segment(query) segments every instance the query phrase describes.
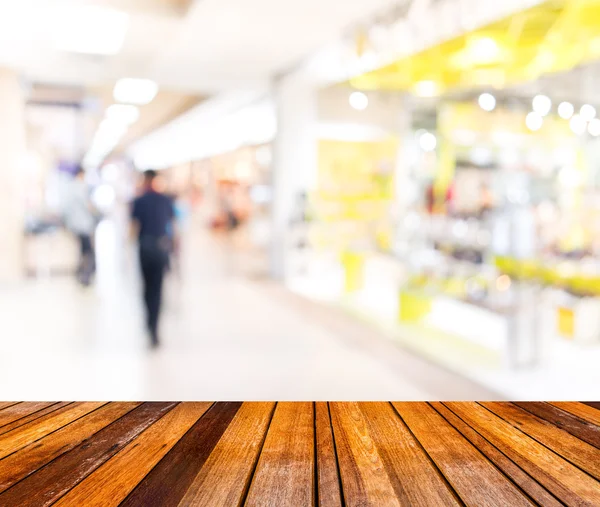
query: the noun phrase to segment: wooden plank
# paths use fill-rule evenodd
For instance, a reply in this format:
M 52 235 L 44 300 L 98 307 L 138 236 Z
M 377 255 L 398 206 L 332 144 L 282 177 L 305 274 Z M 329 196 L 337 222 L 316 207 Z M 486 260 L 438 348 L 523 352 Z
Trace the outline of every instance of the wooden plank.
M 0 436 L 0 459 L 5 457 L 34 442 L 64 426 L 97 409 L 106 403 L 99 402 L 74 403 L 63 407 L 31 422 L 15 429 Z
M 384 505 L 392 507 L 401 505 L 393 486 L 390 478 L 376 447 L 364 416 L 360 410 L 357 403 L 331 403 L 330 407 L 333 431 L 338 455 L 339 469 L 343 487 L 343 494 L 347 505 L 375 506 Z
M 4 409 L 17 404 L 21 402 L 0 402 L 0 411 L 4 410 Z
M 168 507 L 177 506 L 194 480 L 199 471 L 206 462 L 210 454 L 240 408 L 241 403 L 217 403 L 200 419 L 127 497 L 120 506 L 124 507 L 153 506 Z
M 89 507 L 117 507 L 137 485 L 211 406 L 211 403 L 182 403 L 174 408 L 130 443 L 120 452 L 101 467 L 96 470 L 59 500 L 53 507 L 63 507 L 79 505 Z
M 317 495 L 319 507 L 340 507 L 343 505 L 342 500 L 342 494 L 340 486 L 340 480 L 335 447 L 328 404 L 320 402 L 315 404 L 315 427 L 316 449 L 317 471 Z
M 20 403 L 7 407 L 0 412 L 0 432 L 4 426 L 5 426 L 15 422 L 23 418 L 31 415 L 43 409 L 53 405 L 57 402 L 40 402 L 38 403 Z
M 572 402 L 551 402 L 550 404 L 564 411 L 572 414 L 590 423 L 600 426 L 600 411 L 582 403 Z
M 536 481 L 472 428 L 468 425 L 440 402 L 434 402 L 430 405 L 492 462 L 508 477 L 517 485 L 531 498 L 540 505 L 547 507 L 559 507 L 563 505 Z
M 392 403 L 403 420 L 459 496 L 466 505 L 481 505 L 502 507 L 507 506 L 529 506 L 533 505 L 517 487 L 430 406 L 425 403 Z
M 136 407 L 140 403 L 113 403 L 104 406 L 85 416 L 67 425 L 45 437 L 24 447 L 0 461 L 0 492 L 4 491 L 20 480 L 31 474 L 58 456 L 71 450 L 84 440 Z
M 454 413 L 475 429 L 484 437 L 546 488 L 561 501 L 570 505 L 600 505 L 600 486 L 597 481 L 507 422 L 475 403 L 445 403 Z
M 80 444 L 68 453 L 62 455 L 38 471 L 14 485 L 0 495 L 0 506 L 5 507 L 47 507 L 55 502 L 118 452 L 147 428 L 153 424 L 174 407 L 177 403 L 146 403 L 130 412 Z
M 600 449 L 600 426 L 590 423 L 563 411 L 546 403 L 537 402 L 533 403 L 514 403 L 516 405 L 540 418 L 582 440 L 593 446 L 597 449 Z
M 24 425 L 30 423 L 62 408 L 72 404 L 72 402 L 61 402 L 57 403 L 51 404 L 45 408 L 37 411 L 15 421 L 0 428 L 0 436 Z
M 219 441 L 178 506 L 240 506 L 248 489 L 268 427 L 273 415 L 275 403 L 244 403 Z
M 582 402 L 585 404 L 593 408 L 600 410 L 600 402 Z
M 543 419 L 537 417 L 513 404 L 492 402 L 481 404 L 491 411 L 520 430 L 552 450 L 578 467 L 584 470 L 597 479 L 600 479 L 600 451 L 594 447 L 584 442 Z
M 396 493 L 402 505 L 461 505 L 457 497 L 410 431 L 398 415 L 390 403 L 360 403 L 359 407 L 367 422 L 373 442 L 377 449 Z
M 259 506 L 276 505 L 280 507 L 313 506 L 315 498 L 314 483 L 314 414 L 312 403 L 287 403 L 277 404 L 246 501 L 247 506 Z

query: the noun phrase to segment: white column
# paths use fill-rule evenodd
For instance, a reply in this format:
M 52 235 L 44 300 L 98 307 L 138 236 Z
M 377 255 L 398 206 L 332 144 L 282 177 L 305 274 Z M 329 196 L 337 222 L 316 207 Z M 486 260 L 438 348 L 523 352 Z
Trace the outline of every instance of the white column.
M 23 180 L 23 164 L 25 157 L 26 145 L 23 90 L 17 75 L 11 71 L 0 69 L 0 283 L 15 281 L 22 277 L 24 264 L 23 257 L 23 233 L 24 205 L 22 184 Z
M 300 193 L 308 190 L 316 183 L 317 165 L 317 139 L 316 135 L 317 117 L 317 88 L 311 80 L 293 74 L 279 78 L 275 84 L 275 96 L 277 112 L 277 133 L 274 143 L 273 176 L 272 227 L 272 238 L 270 266 L 271 275 L 276 279 L 285 280 L 287 259 L 289 251 L 289 242 L 290 224 Z

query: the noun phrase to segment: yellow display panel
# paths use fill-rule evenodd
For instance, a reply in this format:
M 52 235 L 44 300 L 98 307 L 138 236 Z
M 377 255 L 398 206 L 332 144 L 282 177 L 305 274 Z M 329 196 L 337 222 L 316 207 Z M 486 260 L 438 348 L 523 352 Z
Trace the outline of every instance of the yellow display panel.
M 552 0 L 521 12 L 477 30 L 460 36 L 378 70 L 364 74 L 351 80 L 353 86 L 360 89 L 371 90 L 379 89 L 413 91 L 417 92 L 421 89 L 435 90 L 436 94 L 447 90 L 465 87 L 491 87 L 500 88 L 512 84 L 536 79 L 544 74 L 567 70 L 600 57 L 600 3 L 596 0 Z M 429 83 L 423 88 L 422 83 Z

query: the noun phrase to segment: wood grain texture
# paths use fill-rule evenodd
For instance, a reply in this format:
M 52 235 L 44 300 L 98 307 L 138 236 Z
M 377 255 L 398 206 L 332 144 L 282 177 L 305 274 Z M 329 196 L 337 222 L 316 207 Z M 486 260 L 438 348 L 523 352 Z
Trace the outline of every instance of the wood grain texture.
M 21 402 L 0 402 L 0 411 L 4 410 L 4 409 L 17 404 Z
M 583 420 L 546 403 L 536 402 L 528 403 L 514 403 L 519 407 L 550 423 L 550 425 L 555 426 L 588 443 L 598 449 L 600 449 L 600 428 L 596 425 Z
M 346 505 L 357 506 L 375 506 L 379 505 L 394 506 L 402 505 L 395 491 L 390 478 L 372 437 L 366 420 L 357 403 L 332 403 L 330 407 L 334 436 L 337 447 L 339 467 Z
M 425 403 L 392 403 L 399 414 L 465 504 L 475 506 L 503 507 L 509 505 L 514 507 L 534 505 L 515 486 L 507 477 L 503 474 L 443 418 L 431 407 Z
M 315 427 L 316 449 L 317 471 L 317 495 L 319 507 L 340 507 L 343 505 L 342 500 L 342 494 L 340 486 L 340 480 L 335 445 L 333 438 L 329 408 L 327 403 L 321 402 L 315 404 Z
M 96 470 L 59 500 L 53 507 L 63 507 L 79 505 L 89 507 L 117 507 L 137 485 L 183 436 L 205 413 L 210 407 L 212 403 L 189 403 L 179 404 L 128 445 L 112 459 Z
M 0 506 L 5 507 L 43 507 L 51 505 L 96 469 L 108 460 L 143 431 L 154 423 L 175 406 L 175 403 L 145 403 L 119 419 L 80 444 L 70 452 L 61 456 L 34 474 L 17 483 L 0 495 Z
M 600 427 L 600 411 L 582 403 L 564 402 L 551 402 L 550 404 L 566 412 L 576 416 L 583 420 Z
M 524 410 L 513 404 L 499 403 L 481 403 L 489 410 L 558 454 L 578 467 L 584 470 L 597 479 L 600 479 L 600 450 L 580 440 L 569 433 L 555 426 L 543 419 L 539 418 Z
M 367 421 L 372 437 L 391 479 L 396 493 L 404 505 L 422 505 L 433 504 L 439 506 L 451 506 L 460 505 L 456 496 L 416 439 L 397 414 L 392 405 L 388 403 L 360 403 L 359 406 Z
M 536 481 L 477 432 L 451 411 L 440 402 L 432 402 L 430 405 L 481 452 L 492 462 L 529 497 L 535 501 L 536 503 L 545 507 L 559 507 L 563 505 Z
M 583 403 L 589 406 L 598 410 L 600 410 L 600 402 L 585 402 Z
M 3 458 L 12 453 L 43 437 L 101 407 L 105 403 L 93 402 L 88 403 L 73 403 L 43 416 L 27 424 L 20 426 L 15 429 L 0 436 L 0 458 Z
M 314 506 L 314 416 L 312 403 L 286 403 L 277 404 L 246 501 L 246 506 L 268 506 L 275 505 L 279 507 Z
M 148 507 L 164 507 L 177 506 L 186 493 L 198 473 L 210 455 L 219 440 L 240 408 L 241 403 L 222 403 L 213 405 L 202 418 L 196 423 L 128 496 L 121 505 L 125 507 L 143 506 Z
M 447 407 L 471 426 L 559 499 L 568 505 L 600 505 L 600 489 L 597 481 L 510 424 L 490 412 L 485 408 L 475 403 L 444 403 Z
M 275 403 L 260 403 L 252 404 L 246 403 L 240 409 L 215 447 L 209 458 L 203 466 L 181 501 L 179 506 L 216 506 L 231 507 L 241 505 L 250 484 L 252 474 L 256 466 L 266 433 L 274 412 Z
M 294 403 L 61 403 L 49 404 L 0 402 L 0 415 L 5 411 L 6 431 L 0 438 L 0 507 L 118 507 L 221 507 L 249 505 L 309 507 L 374 506 L 439 506 L 450 505 L 523 507 L 531 504 L 545 506 L 600 506 L 600 450 L 578 437 L 594 439 L 599 411 L 583 403 Z
M 3 427 L 35 413 L 43 409 L 56 404 L 51 402 L 43 402 L 41 403 L 20 403 L 11 405 L 10 403 L 6 404 L 2 411 L 0 411 L 0 431 L 2 431 Z
M 0 461 L 0 492 L 2 492 L 23 478 L 33 473 L 56 457 L 69 451 L 88 438 L 139 405 L 138 403 L 113 403 L 104 406 L 69 424 L 41 439 L 28 445 Z
M 31 413 L 28 415 L 3 426 L 0 429 L 0 436 L 19 427 L 29 423 L 55 411 L 72 404 L 68 402 L 60 402 L 58 403 L 50 403 L 44 408 Z

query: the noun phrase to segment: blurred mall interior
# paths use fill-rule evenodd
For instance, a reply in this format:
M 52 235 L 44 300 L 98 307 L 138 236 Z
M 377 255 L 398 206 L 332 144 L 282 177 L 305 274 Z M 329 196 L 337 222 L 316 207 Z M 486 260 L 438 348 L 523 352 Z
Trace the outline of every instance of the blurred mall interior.
M 0 0 L 0 399 L 485 399 L 600 399 L 600 109 L 600 3 L 594 0 L 302 0 Z M 160 187 L 176 199 L 182 233 L 182 255 L 166 278 L 160 349 L 150 350 L 145 332 L 136 246 L 129 237 L 130 205 L 139 190 L 142 170 L 158 169 Z M 89 288 L 76 282 L 77 243 L 63 222 L 64 195 L 78 165 L 82 165 L 98 220 L 95 237 L 97 275 Z

